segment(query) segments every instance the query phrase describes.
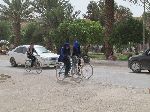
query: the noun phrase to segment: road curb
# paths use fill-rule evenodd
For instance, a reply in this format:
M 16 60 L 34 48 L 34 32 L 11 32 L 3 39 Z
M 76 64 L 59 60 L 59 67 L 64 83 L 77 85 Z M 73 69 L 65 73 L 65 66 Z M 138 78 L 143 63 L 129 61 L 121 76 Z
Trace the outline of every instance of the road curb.
M 105 60 L 98 60 L 92 59 L 91 62 L 91 64 L 95 65 L 99 65 L 110 66 L 122 66 L 127 67 L 128 66 L 128 62 L 126 61 L 119 61 Z

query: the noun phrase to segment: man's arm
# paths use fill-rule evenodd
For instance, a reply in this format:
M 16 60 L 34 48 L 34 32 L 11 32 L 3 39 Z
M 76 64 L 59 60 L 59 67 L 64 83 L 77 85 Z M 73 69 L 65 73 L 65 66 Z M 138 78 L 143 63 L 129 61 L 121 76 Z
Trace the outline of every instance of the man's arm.
M 30 54 L 30 48 L 27 49 L 27 54 Z
M 33 48 L 33 52 L 34 52 L 38 55 L 37 51 Z
M 68 51 L 69 49 L 69 57 L 71 54 L 70 48 L 69 47 Z

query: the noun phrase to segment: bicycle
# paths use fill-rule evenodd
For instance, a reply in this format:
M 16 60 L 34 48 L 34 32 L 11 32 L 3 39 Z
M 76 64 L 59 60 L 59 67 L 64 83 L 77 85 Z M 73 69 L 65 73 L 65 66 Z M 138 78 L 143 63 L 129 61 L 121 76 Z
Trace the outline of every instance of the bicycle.
M 42 71 L 42 69 L 40 61 L 39 62 L 36 56 L 36 59 L 33 65 L 33 67 L 36 71 L 39 75 Z M 32 70 L 31 64 L 32 60 L 31 59 L 27 59 L 25 62 L 25 69 L 28 73 L 29 72 Z
M 90 57 L 86 55 L 84 56 L 83 57 L 84 65 L 82 65 L 81 70 L 83 71 L 81 71 L 83 75 L 83 78 L 88 79 L 90 79 L 93 74 L 93 67 L 90 62 Z
M 88 79 L 93 75 L 93 66 L 89 63 L 91 62 L 87 62 L 86 58 L 88 57 L 83 57 L 83 63 L 79 66 L 78 64 L 79 60 L 81 60 L 82 58 L 78 58 L 77 56 L 73 56 L 71 60 L 71 67 L 70 74 L 72 78 L 78 79 L 79 83 L 83 78 Z M 65 67 L 63 63 L 62 62 L 58 62 L 56 65 L 56 76 L 57 80 L 62 81 L 65 79 Z
M 87 56 L 84 56 L 80 58 L 76 56 L 74 57 L 75 59 L 73 60 L 76 60 L 76 69 L 75 67 L 76 73 L 72 75 L 74 76 L 75 74 L 75 76 L 78 75 L 76 76 L 81 75 L 82 77 L 82 78 L 86 79 L 90 79 L 90 78 L 93 74 L 93 67 L 90 63 L 90 59 L 89 56 L 85 55 Z M 81 65 L 78 65 L 78 62 L 81 61 Z
M 66 78 L 68 77 L 65 77 L 65 66 L 63 62 L 58 62 L 56 65 L 56 77 L 58 81 L 62 81 Z M 67 76 L 72 78 L 73 79 L 77 79 L 74 81 L 79 82 L 82 80 L 82 75 L 77 75 L 78 72 L 76 71 L 78 71 L 77 66 L 76 67 L 72 60 L 70 60 L 71 62 L 71 68 L 69 72 L 69 76 Z

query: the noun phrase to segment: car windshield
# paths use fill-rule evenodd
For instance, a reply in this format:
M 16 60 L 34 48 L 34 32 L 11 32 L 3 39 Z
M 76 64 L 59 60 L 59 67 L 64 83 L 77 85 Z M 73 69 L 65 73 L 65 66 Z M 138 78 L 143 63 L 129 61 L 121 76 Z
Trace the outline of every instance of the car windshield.
M 36 47 L 35 49 L 38 54 L 44 53 L 48 53 L 49 51 L 44 47 Z

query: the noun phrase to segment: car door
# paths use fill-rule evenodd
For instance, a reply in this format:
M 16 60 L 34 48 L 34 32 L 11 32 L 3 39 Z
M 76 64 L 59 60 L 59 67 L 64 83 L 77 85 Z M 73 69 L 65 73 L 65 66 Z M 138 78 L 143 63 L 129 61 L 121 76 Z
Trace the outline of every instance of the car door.
M 21 46 L 21 47 L 16 48 L 16 50 L 14 52 L 14 57 L 16 61 L 17 64 L 22 64 L 23 60 L 23 58 L 25 54 L 23 54 L 23 48 L 25 48 Z
M 144 68 L 145 69 L 149 69 L 150 67 L 150 50 L 147 50 L 143 56 L 142 56 L 140 60 L 141 60 L 142 65 Z
M 23 47 L 23 51 L 22 55 L 21 64 L 24 64 L 27 58 L 27 54 L 26 51 L 27 53 L 27 48 L 25 47 Z

